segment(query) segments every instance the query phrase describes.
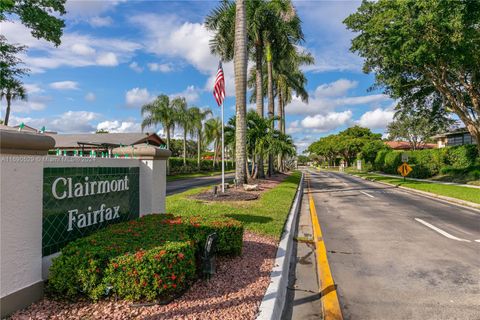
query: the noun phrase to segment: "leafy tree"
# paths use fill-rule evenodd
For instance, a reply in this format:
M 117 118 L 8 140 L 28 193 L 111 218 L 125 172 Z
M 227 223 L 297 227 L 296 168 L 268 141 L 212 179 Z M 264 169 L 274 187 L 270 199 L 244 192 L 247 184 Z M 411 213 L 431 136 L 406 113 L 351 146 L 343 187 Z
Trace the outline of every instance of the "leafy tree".
M 378 152 L 382 150 L 386 150 L 390 148 L 381 140 L 371 140 L 367 142 L 366 142 L 361 149 L 361 157 L 366 160 L 365 161 L 370 163 L 373 165 Z
M 16 99 L 25 100 L 27 99 L 26 91 L 22 84 L 19 80 L 11 78 L 7 78 L 9 79 L 5 79 L 1 86 L 0 96 L 2 99 L 5 98 L 7 105 L 5 116 L 4 125 L 8 125 L 10 113 L 11 105 L 11 101 Z
M 99 134 L 109 133 L 109 131 L 104 129 L 98 129 L 100 130 L 95 130 L 97 131 L 94 133 Z
M 480 153 L 480 69 L 478 65 L 480 58 L 480 1 L 472 0 L 381 0 L 377 1 L 364 1 L 355 13 L 349 16 L 343 23 L 358 35 L 353 39 L 351 50 L 365 58 L 364 72 L 375 72 L 376 86 L 385 88 L 385 92 L 401 102 L 400 106 L 407 108 L 413 103 L 440 97 L 447 108 L 456 114 L 466 126 L 471 134 L 479 142 L 477 146 Z
M 411 149 L 416 150 L 423 147 L 429 140 L 431 136 L 446 130 L 456 122 L 445 113 L 441 114 L 435 114 L 420 112 L 408 111 L 410 112 L 397 113 L 393 122 L 388 125 L 387 130 L 389 134 L 389 139 L 394 140 L 405 140 L 409 142 Z
M 66 0 L 18 0 L 14 1 L 10 0 L 2 0 L 0 7 L 0 22 L 6 19 L 7 15 L 16 15 L 24 25 L 30 29 L 32 36 L 38 39 L 44 39 L 55 44 L 57 47 L 61 42 L 61 38 L 65 24 L 63 20 L 58 17 L 65 14 L 65 4 Z
M 44 39 L 58 46 L 61 41 L 60 39 L 65 25 L 63 20 L 58 17 L 66 13 L 64 8 L 65 0 L 2 0 L 0 3 L 0 23 L 11 17 L 17 16 L 24 26 L 30 29 L 32 36 L 38 39 Z M 5 125 L 8 125 L 11 101 L 17 98 L 24 99 L 26 98 L 25 90 L 22 82 L 18 79 L 25 75 L 28 69 L 21 67 L 23 63 L 16 55 L 26 50 L 25 46 L 18 44 L 9 44 L 5 36 L 0 35 L 0 87 L 2 98 L 6 97 L 7 107 L 5 118 Z

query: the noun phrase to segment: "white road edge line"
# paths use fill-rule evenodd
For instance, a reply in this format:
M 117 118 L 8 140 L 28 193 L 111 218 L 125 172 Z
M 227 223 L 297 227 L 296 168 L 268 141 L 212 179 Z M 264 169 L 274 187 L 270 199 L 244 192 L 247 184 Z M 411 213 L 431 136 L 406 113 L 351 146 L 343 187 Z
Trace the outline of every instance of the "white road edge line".
M 368 197 L 375 198 L 375 197 L 363 191 L 360 191 L 361 193 L 368 196 Z
M 462 239 L 454 236 L 444 231 L 421 219 L 417 218 L 415 218 L 415 220 L 421 223 L 439 233 L 448 238 L 459 241 L 467 242 L 471 242 L 470 240 Z
M 480 239 L 476 240 L 475 241 L 475 242 L 479 242 L 480 244 Z

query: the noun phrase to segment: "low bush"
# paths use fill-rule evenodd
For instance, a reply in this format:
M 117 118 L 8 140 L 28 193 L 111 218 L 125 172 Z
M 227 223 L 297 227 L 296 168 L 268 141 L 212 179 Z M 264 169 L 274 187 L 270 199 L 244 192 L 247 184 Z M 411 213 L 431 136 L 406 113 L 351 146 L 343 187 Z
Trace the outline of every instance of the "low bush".
M 207 236 L 214 231 L 218 234 L 217 252 L 221 255 L 240 255 L 242 246 L 243 227 L 239 221 L 218 215 L 214 218 L 196 217 L 181 218 L 166 214 L 147 215 L 128 222 L 115 224 L 86 237 L 73 241 L 61 250 L 61 255 L 53 260 L 48 283 L 48 290 L 57 295 L 68 297 L 84 294 L 95 301 L 103 296 L 113 293 L 122 298 L 137 300 L 143 298 L 151 300 L 158 296 L 172 296 L 186 288 L 195 275 L 195 257 L 199 257 Z
M 402 163 L 401 158 L 401 152 L 395 151 L 391 151 L 386 154 L 384 160 L 384 164 L 383 168 L 384 172 L 392 174 L 398 174 L 397 169 Z
M 430 178 L 440 173 L 445 174 L 461 174 L 470 177 L 475 181 L 476 173 L 475 164 L 480 160 L 477 151 L 476 146 L 472 145 L 463 145 L 463 146 L 440 148 L 442 149 L 431 149 L 411 151 L 406 152 L 409 158 L 408 162 L 411 166 L 413 170 L 408 177 L 417 178 Z M 398 174 L 397 169 L 401 162 L 401 157 L 402 151 L 392 151 L 380 150 L 377 154 L 374 164 L 374 169 L 382 172 L 393 174 Z M 453 169 L 459 169 L 454 172 Z
M 466 168 L 474 165 L 478 156 L 478 151 L 475 145 L 463 145 L 461 146 L 451 147 L 447 149 L 446 158 L 446 163 L 454 168 Z
M 373 168 L 376 170 L 382 171 L 384 170 L 385 160 L 385 156 L 392 151 L 386 149 L 384 150 L 380 150 L 377 154 L 375 159 L 374 162 Z
M 221 169 L 221 162 L 220 160 L 214 165 L 214 160 L 200 160 L 200 169 L 198 166 L 197 159 L 187 158 L 186 160 L 186 164 L 183 163 L 183 158 L 179 158 L 171 157 L 169 160 L 169 165 L 170 175 L 180 174 L 193 173 L 201 171 L 204 172 L 208 172 L 217 170 Z M 229 169 L 233 168 L 233 161 L 227 160 L 229 161 L 225 161 L 225 168 Z

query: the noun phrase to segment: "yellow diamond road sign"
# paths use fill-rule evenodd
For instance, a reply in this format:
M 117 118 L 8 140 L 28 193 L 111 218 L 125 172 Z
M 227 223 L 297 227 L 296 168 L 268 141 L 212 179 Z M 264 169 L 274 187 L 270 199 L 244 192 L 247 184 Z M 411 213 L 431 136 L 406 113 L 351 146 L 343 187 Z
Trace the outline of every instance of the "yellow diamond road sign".
M 404 177 L 408 175 L 413 169 L 405 162 L 403 164 L 398 167 L 397 171 Z

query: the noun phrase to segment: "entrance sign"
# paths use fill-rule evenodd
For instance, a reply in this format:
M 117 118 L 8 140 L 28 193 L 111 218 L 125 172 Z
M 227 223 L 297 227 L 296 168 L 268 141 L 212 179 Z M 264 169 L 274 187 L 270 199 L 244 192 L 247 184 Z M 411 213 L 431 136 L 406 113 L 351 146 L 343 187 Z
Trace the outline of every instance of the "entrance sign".
M 139 167 L 85 167 L 81 168 L 73 167 L 71 168 L 44 168 L 43 193 L 43 218 L 42 241 L 42 256 L 46 256 L 57 252 L 69 242 L 112 224 L 133 219 L 139 217 Z
M 413 170 L 408 164 L 404 162 L 403 164 L 398 167 L 397 171 L 404 177 L 405 177 Z

